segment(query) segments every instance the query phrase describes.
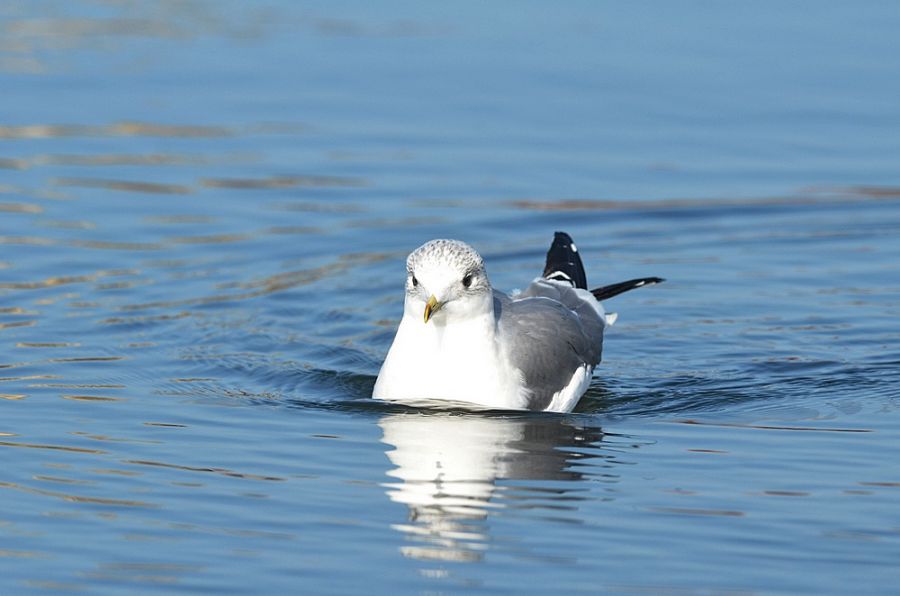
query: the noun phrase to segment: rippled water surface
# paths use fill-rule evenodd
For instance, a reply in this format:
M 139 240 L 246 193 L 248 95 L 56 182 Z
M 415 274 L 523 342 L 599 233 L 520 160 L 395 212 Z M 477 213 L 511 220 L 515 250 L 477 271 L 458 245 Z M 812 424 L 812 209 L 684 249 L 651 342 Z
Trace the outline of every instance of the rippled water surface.
M 891 593 L 900 581 L 900 164 L 900 12 L 894 2 L 724 5 L 711 2 L 417 5 L 416 3 L 4 2 L 0 19 L 0 591 L 176 592 L 441 593 L 473 589 L 501 593 Z M 669 281 L 607 302 L 620 318 L 607 337 L 603 362 L 586 397 L 571 416 L 414 410 L 371 402 L 369 393 L 401 312 L 405 254 L 430 237 L 459 237 L 480 249 L 496 287 L 519 288 L 539 272 L 554 229 L 574 235 L 594 286 L 651 274 Z

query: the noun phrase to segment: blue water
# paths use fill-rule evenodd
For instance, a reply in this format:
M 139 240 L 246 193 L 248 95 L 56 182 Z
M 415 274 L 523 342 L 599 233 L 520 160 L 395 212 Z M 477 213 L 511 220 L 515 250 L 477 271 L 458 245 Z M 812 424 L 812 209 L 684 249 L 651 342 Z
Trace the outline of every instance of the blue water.
M 893 593 L 900 580 L 900 325 L 900 12 L 895 3 L 566 3 L 420 4 L 416 3 L 56 2 L 4 3 L 0 15 L 0 592 L 154 592 L 485 593 Z M 495 287 L 520 288 L 539 272 L 554 230 L 566 230 L 577 240 L 592 286 L 657 274 L 667 283 L 614 298 L 606 306 L 619 314 L 590 390 L 573 415 L 421 411 L 371 402 L 369 394 L 401 313 L 405 254 L 432 237 L 459 237 L 482 252 Z

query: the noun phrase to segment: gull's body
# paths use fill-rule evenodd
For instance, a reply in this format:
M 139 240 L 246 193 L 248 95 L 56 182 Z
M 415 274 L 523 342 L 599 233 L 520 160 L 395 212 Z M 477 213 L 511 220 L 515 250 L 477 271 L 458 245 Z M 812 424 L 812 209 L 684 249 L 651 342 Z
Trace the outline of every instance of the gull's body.
M 512 297 L 491 288 L 481 257 L 470 246 L 455 240 L 433 240 L 413 252 L 407 260 L 408 273 L 403 317 L 372 392 L 376 399 L 411 402 L 434 400 L 457 402 L 489 408 L 570 412 L 588 387 L 595 366 L 600 362 L 604 330 L 616 317 L 607 314 L 594 294 L 607 288 L 588 291 L 584 283 L 584 271 L 575 246 L 566 234 L 557 233 L 543 276 L 534 280 L 522 293 Z M 649 278 L 630 282 L 626 289 L 617 288 L 611 295 L 661 280 Z

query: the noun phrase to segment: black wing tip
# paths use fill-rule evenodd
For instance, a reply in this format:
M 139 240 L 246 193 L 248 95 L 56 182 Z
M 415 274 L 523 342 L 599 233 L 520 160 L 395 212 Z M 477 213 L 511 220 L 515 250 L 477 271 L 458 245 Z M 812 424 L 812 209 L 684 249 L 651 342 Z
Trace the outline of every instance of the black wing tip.
M 587 289 L 586 276 L 582 262 L 576 246 L 570 235 L 561 231 L 555 231 L 554 239 L 547 253 L 546 264 L 542 275 L 546 278 L 570 283 L 577 288 Z
M 629 280 L 605 286 L 591 290 L 591 292 L 598 301 L 601 301 L 610 298 L 634 289 L 650 285 L 654 285 L 666 281 L 665 278 L 657 277 L 647 277 Z

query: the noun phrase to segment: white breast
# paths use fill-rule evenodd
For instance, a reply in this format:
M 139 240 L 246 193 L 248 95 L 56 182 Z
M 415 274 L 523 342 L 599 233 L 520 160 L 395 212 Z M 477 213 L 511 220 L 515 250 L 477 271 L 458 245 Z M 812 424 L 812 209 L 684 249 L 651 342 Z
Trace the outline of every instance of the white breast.
M 493 314 L 447 324 L 423 323 L 420 317 L 404 316 L 393 343 L 380 372 L 373 394 L 376 399 L 403 401 L 434 399 L 467 402 L 489 407 L 512 409 L 525 409 L 525 402 L 521 376 L 507 373 L 509 367 L 501 365 L 496 344 Z

